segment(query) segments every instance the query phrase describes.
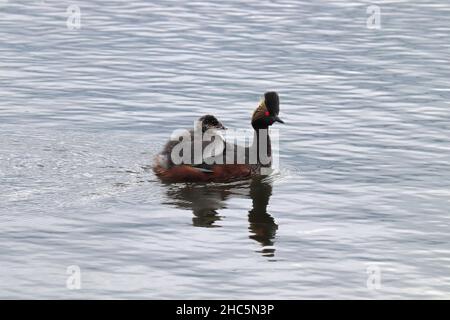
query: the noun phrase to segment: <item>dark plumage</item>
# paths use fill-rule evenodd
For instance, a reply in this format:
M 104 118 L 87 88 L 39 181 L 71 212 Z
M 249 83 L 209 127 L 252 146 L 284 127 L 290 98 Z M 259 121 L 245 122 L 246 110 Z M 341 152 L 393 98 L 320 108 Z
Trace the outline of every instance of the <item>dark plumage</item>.
M 198 123 L 201 123 L 202 131 L 203 132 L 205 132 L 210 129 L 215 129 L 222 130 L 226 129 L 222 124 L 222 123 L 218 121 L 216 117 L 212 115 L 206 115 L 199 118 Z

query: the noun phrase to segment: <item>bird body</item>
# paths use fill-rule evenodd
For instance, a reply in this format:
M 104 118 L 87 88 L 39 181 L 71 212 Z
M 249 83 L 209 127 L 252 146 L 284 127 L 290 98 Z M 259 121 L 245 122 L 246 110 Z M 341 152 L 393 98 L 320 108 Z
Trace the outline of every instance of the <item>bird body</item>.
M 261 174 L 261 168 L 271 168 L 271 142 L 268 129 L 275 122 L 285 123 L 278 117 L 279 109 L 279 100 L 277 92 L 267 92 L 253 114 L 252 119 L 252 126 L 254 130 L 253 144 L 249 147 L 244 147 L 226 142 L 220 131 L 226 129 L 213 115 L 207 115 L 200 118 L 194 130 L 186 131 L 170 140 L 165 146 L 162 152 L 156 156 L 153 170 L 160 179 L 167 182 L 224 182 L 247 179 L 255 175 Z M 214 139 L 202 139 L 198 143 L 195 139 L 199 136 L 204 138 L 208 133 Z

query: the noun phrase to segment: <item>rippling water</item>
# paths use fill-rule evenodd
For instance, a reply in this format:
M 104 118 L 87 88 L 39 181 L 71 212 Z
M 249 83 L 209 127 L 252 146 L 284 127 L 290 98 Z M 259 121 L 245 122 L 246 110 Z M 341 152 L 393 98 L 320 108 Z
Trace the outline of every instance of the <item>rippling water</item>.
M 424 298 L 450 298 L 450 164 L 450 88 L 450 4 L 446 1 L 378 1 L 381 11 L 381 29 L 366 28 L 368 2 L 328 1 L 188 1 L 76 1 L 81 10 L 81 30 L 69 30 L 66 23 L 70 1 L 9 0 L 0 2 L 0 298 Z M 161 184 L 150 170 L 152 159 L 175 128 L 189 128 L 197 117 L 211 112 L 230 128 L 249 128 L 249 118 L 263 92 L 270 89 L 281 93 L 281 115 L 288 124 L 280 126 L 280 171 L 273 176 L 231 184 Z M 81 268 L 81 290 L 67 289 L 67 267 L 75 265 Z M 381 276 L 380 287 L 371 286 L 374 271 Z

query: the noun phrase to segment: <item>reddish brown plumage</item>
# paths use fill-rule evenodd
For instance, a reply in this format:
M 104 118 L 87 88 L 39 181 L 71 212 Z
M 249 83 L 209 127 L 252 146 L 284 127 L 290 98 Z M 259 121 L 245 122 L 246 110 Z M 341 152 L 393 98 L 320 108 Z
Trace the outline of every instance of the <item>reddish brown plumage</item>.
M 166 169 L 159 165 L 154 166 L 153 169 L 155 173 L 161 180 L 169 182 L 209 182 L 213 181 L 218 182 L 224 182 L 250 178 L 252 171 L 249 165 L 239 164 L 221 165 L 217 164 L 210 167 L 210 170 L 214 172 L 203 172 L 196 168 L 188 165 L 181 165 Z

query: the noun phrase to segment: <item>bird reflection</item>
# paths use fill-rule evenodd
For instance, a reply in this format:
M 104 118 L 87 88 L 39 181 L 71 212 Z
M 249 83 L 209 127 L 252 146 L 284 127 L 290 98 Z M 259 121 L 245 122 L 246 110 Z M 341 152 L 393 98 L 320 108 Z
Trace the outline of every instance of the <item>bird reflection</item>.
M 259 242 L 263 246 L 262 253 L 266 256 L 273 256 L 275 252 L 275 249 L 271 247 L 278 227 L 273 217 L 267 212 L 267 208 L 272 191 L 272 187 L 271 183 L 262 181 L 261 177 L 252 179 L 250 186 L 250 196 L 252 200 L 252 208 L 249 212 L 248 219 L 249 222 L 250 238 Z M 265 248 L 270 247 L 272 248 Z
M 193 226 L 211 228 L 220 226 L 217 222 L 222 220 L 223 217 L 219 214 L 220 209 L 226 209 L 227 200 L 231 198 L 250 198 L 252 201 L 252 208 L 248 211 L 249 233 L 249 238 L 255 240 L 263 247 L 261 251 L 262 255 L 269 257 L 274 256 L 275 250 L 273 247 L 277 229 L 278 227 L 273 217 L 267 212 L 267 208 L 272 192 L 272 183 L 267 178 L 261 177 L 256 177 L 248 181 L 239 182 L 232 184 L 185 184 L 167 185 L 167 193 L 170 204 L 180 208 L 192 210 L 194 216 L 192 220 Z

